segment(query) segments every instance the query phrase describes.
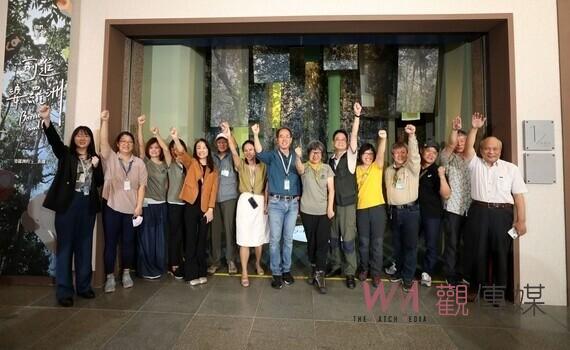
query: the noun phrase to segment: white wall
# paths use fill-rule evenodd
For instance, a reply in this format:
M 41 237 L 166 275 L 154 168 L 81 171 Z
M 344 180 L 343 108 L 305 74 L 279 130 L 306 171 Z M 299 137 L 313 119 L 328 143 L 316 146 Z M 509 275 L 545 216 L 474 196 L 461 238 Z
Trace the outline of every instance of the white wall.
M 565 305 L 566 299 L 564 218 L 563 205 L 561 117 L 556 0 L 500 0 L 442 0 L 438 1 L 410 0 L 390 1 L 360 0 L 356 6 L 353 1 L 327 0 L 318 1 L 294 0 L 285 1 L 249 0 L 192 1 L 182 0 L 160 1 L 150 0 L 101 0 L 96 1 L 82 1 L 79 18 L 73 17 L 74 29 L 79 31 L 79 41 L 74 43 L 72 54 L 79 55 L 73 61 L 70 68 L 76 76 L 75 97 L 74 110 L 70 111 L 75 117 L 74 125 L 85 124 L 98 129 L 99 123 L 97 116 L 100 109 L 105 19 L 148 18 L 173 18 L 283 16 L 372 15 L 498 13 L 513 13 L 514 18 L 516 94 L 518 126 L 526 119 L 543 119 L 554 120 L 556 127 L 557 185 L 530 185 L 527 198 L 528 234 L 521 239 L 521 285 L 541 283 L 547 287 L 544 291 L 545 301 L 550 304 Z M 522 159 L 522 129 L 518 128 L 519 159 Z

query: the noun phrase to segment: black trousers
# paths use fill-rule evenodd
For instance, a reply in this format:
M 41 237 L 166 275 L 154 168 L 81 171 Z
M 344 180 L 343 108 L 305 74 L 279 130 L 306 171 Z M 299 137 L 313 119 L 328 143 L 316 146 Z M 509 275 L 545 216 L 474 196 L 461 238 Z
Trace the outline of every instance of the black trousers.
M 301 217 L 308 243 L 308 257 L 311 264 L 316 264 L 316 271 L 325 271 L 326 267 L 326 262 L 329 245 L 329 238 L 331 225 L 331 221 L 327 215 L 312 215 L 301 212 Z
M 169 266 L 182 266 L 182 253 L 184 249 L 183 240 L 184 242 L 185 222 L 184 215 L 185 205 L 171 204 L 169 202 L 168 207 L 169 235 L 168 246 Z
M 492 284 L 499 286 L 509 287 L 509 259 L 512 248 L 512 239 L 507 232 L 513 226 L 513 208 L 488 208 L 480 206 L 472 205 L 468 212 L 467 233 L 464 246 L 464 254 L 466 258 L 467 268 L 466 278 L 471 282 L 471 286 L 476 288 L 480 285 L 484 286 Z M 492 279 L 489 273 L 489 263 L 491 263 L 492 269 Z
M 445 237 L 445 242 L 443 258 L 443 273 L 446 278 L 452 280 L 458 280 L 463 277 L 465 261 L 464 255 L 462 254 L 462 249 L 464 238 L 464 231 L 466 227 L 467 216 L 460 215 L 446 211 L 445 210 L 443 220 L 443 229 Z
M 207 235 L 209 223 L 206 223 L 206 219 L 200 208 L 200 196 L 194 204 L 185 203 L 184 208 L 185 236 L 185 250 L 184 273 L 184 277 L 187 282 L 198 278 L 207 276 L 206 252 L 207 242 Z

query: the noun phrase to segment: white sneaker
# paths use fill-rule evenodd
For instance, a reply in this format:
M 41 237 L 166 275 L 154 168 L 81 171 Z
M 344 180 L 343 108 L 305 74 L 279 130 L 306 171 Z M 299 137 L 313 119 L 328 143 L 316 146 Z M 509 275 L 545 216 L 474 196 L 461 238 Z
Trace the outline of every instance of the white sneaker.
M 125 289 L 130 288 L 132 288 L 134 284 L 132 278 L 131 280 L 130 274 L 128 270 L 127 270 L 123 272 L 122 278 L 122 282 L 123 286 Z
M 206 284 L 208 282 L 207 277 L 200 277 L 199 280 L 200 284 Z
M 430 275 L 428 273 L 424 272 L 423 272 L 421 276 L 421 285 L 423 285 L 427 287 L 431 287 L 432 280 Z
M 390 275 L 394 275 L 397 271 L 395 262 L 392 262 L 391 266 L 388 267 L 384 269 L 386 274 Z
M 107 293 L 111 293 L 115 291 L 116 282 L 115 281 L 115 276 L 112 274 L 108 274 L 106 280 L 104 288 L 104 292 Z
M 211 275 L 216 273 L 216 272 L 218 268 L 218 266 L 216 265 L 212 265 L 208 267 L 207 272 L 207 273 Z
M 201 282 L 200 283 L 200 278 L 196 279 L 194 279 L 188 282 L 191 286 L 196 286 L 200 284 Z
M 228 273 L 231 274 L 236 274 L 238 271 L 236 266 L 234 262 L 232 261 L 231 260 L 228 264 Z

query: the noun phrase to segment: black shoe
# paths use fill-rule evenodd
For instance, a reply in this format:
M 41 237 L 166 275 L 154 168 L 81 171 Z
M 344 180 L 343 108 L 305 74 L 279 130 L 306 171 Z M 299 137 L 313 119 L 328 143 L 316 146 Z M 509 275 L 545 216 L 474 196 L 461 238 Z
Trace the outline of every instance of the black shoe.
M 381 278 L 378 274 L 377 276 L 373 276 L 372 281 L 372 285 L 374 288 L 378 288 L 378 286 L 382 283 Z
M 356 287 L 355 276 L 353 275 L 349 275 L 347 276 L 346 277 L 346 284 L 347 288 L 352 289 L 354 289 Z
M 316 267 L 314 264 L 311 264 L 311 272 L 309 276 L 306 281 L 307 281 L 308 284 L 313 285 L 315 281 L 314 282 Z
M 337 268 L 335 269 L 331 269 L 327 270 L 326 277 L 332 277 L 337 276 L 341 274 L 341 268 Z
M 172 271 L 172 273 L 175 279 L 178 280 L 182 280 L 184 277 L 184 275 L 181 268 L 180 267 Z
M 284 274 L 283 272 L 282 278 L 283 282 L 287 285 L 292 285 L 294 283 L 294 279 L 290 272 L 285 272 Z
M 407 293 L 412 289 L 413 285 L 413 281 L 403 281 L 402 285 L 402 289 L 404 293 Z
M 74 303 L 72 297 L 67 297 L 58 300 L 59 305 L 60 305 L 63 307 L 72 307 Z
M 327 292 L 326 284 L 325 279 L 325 272 L 323 271 L 317 271 L 315 274 L 315 286 L 320 294 L 326 294 Z
M 280 289 L 283 287 L 282 276 L 274 275 L 273 274 L 272 283 L 271 281 L 271 286 L 276 289 Z
M 78 293 L 78 296 L 87 299 L 91 299 L 95 298 L 95 294 L 93 290 L 89 290 L 87 291 L 82 293 Z

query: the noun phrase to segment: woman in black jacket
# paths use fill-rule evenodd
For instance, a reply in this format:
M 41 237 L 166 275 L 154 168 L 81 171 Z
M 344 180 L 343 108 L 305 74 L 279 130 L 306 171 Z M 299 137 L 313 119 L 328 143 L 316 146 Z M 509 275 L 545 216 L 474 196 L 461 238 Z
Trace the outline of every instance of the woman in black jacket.
M 91 269 L 93 232 L 96 214 L 100 210 L 101 204 L 98 189 L 103 183 L 103 172 L 99 162 L 99 158 L 95 151 L 93 132 L 87 126 L 79 126 L 73 131 L 69 146 L 64 145 L 50 120 L 50 107 L 41 105 L 38 112 L 42 120 L 43 129 L 55 155 L 58 159 L 58 166 L 56 174 L 45 199 L 43 206 L 56 212 L 55 223 L 57 238 L 56 265 L 56 298 L 61 306 L 68 307 L 73 305 L 73 297 L 75 290 L 78 296 L 89 299 L 95 297 L 91 284 L 92 267 Z M 72 262 L 73 256 L 75 261 L 76 287 L 74 291 L 72 273 Z

